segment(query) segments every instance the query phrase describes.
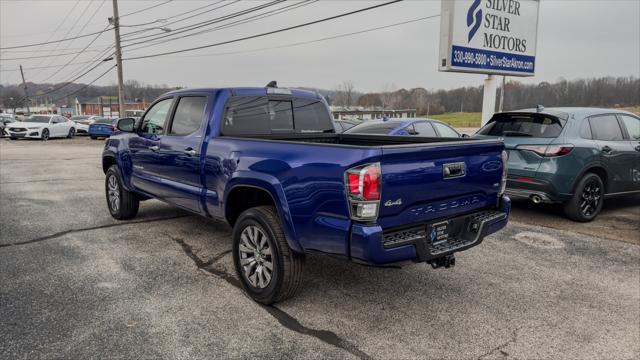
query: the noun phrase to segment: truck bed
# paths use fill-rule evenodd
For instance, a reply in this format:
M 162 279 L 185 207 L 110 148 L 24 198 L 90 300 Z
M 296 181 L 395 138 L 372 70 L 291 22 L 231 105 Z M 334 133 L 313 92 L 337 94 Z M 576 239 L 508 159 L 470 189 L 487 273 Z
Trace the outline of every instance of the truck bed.
M 499 143 L 500 141 L 496 139 L 456 138 L 432 137 L 398 136 L 374 135 L 364 135 L 328 133 L 324 134 L 316 133 L 314 134 L 284 134 L 260 135 L 222 136 L 226 138 L 235 138 L 270 141 L 279 141 L 297 143 L 309 143 L 333 145 L 363 147 L 386 147 L 393 146 L 395 147 L 420 144 L 425 145 L 459 144 L 470 143 Z

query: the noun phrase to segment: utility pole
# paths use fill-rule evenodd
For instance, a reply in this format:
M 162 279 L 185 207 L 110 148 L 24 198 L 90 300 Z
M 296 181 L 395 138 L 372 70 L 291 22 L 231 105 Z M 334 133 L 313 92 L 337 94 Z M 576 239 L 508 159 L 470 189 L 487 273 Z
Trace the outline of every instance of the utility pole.
M 30 107 L 29 105 L 30 101 L 28 93 L 27 85 L 26 84 L 24 75 L 22 65 L 20 65 L 20 70 L 23 84 L 25 95 L 25 96 L 27 103 L 27 113 L 30 114 Z
M 122 54 L 120 40 L 120 29 L 119 20 L 118 5 L 117 0 L 112 0 L 113 6 L 113 16 L 110 21 L 114 27 L 115 39 L 115 54 L 117 66 L 118 88 L 119 118 L 123 116 L 121 115 L 124 114 L 124 104 L 125 100 L 124 87 L 123 73 L 122 66 Z
M 505 87 L 505 80 L 506 76 L 503 75 L 502 80 L 502 84 L 500 94 L 499 108 L 499 112 L 502 112 L 503 110 L 504 99 Z

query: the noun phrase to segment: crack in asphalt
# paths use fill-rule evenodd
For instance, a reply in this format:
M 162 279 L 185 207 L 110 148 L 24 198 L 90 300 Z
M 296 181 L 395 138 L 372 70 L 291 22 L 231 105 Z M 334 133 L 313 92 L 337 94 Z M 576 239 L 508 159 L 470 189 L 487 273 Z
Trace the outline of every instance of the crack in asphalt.
M 192 216 L 194 216 L 190 214 L 185 214 L 181 215 L 167 217 L 146 219 L 136 221 L 132 221 L 108 224 L 76 229 L 67 230 L 37 238 L 20 242 L 11 243 L 5 244 L 0 244 L 0 248 L 25 245 L 40 242 L 57 238 L 68 234 L 73 233 L 95 230 L 129 225 L 134 224 L 147 223 L 182 218 Z
M 275 306 L 256 303 L 286 328 L 297 333 L 313 337 L 323 342 L 346 351 L 355 356 L 361 359 L 373 359 L 372 357 L 356 347 L 348 341 L 340 337 L 334 332 L 326 330 L 318 330 L 307 327 L 301 324 L 297 319 Z M 226 255 L 232 252 L 229 250 L 225 251 L 206 261 L 203 260 L 194 253 L 192 246 L 186 243 L 183 239 L 171 237 L 172 240 L 179 244 L 185 254 L 193 261 L 197 268 L 205 273 L 215 276 L 224 280 L 231 285 L 242 290 L 241 282 L 236 277 L 224 270 L 213 266 L 218 261 Z
M 507 341 L 493 348 L 487 352 L 479 356 L 477 359 L 478 360 L 484 359 L 486 357 L 493 354 L 497 351 L 499 351 L 503 357 L 507 357 L 510 354 L 505 351 L 503 351 L 504 348 L 509 345 L 516 342 L 518 337 L 519 328 L 517 328 L 513 330 L 513 332 L 511 338 Z

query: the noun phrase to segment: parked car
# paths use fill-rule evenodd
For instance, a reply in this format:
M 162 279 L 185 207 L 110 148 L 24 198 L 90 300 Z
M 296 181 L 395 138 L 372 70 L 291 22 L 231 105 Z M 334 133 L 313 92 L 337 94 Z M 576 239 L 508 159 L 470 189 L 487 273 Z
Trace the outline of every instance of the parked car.
M 349 120 L 334 120 L 333 122 L 335 130 L 338 133 L 342 133 L 347 130 L 359 124 L 360 122 L 353 121 Z
M 511 200 L 502 194 L 506 176 L 504 145 L 500 139 L 451 139 L 335 134 L 329 109 L 324 99 L 315 92 L 275 87 L 272 82 L 267 88 L 183 89 L 164 94 L 151 105 L 136 128 L 133 118 L 119 119 L 117 132 L 107 140 L 102 158 L 107 203 L 110 214 L 118 220 L 136 217 L 141 199 L 156 198 L 197 214 L 227 222 L 233 227 L 233 256 L 236 270 L 246 293 L 260 303 L 272 303 L 292 296 L 302 281 L 302 269 L 306 253 L 324 253 L 361 263 L 381 265 L 406 261 L 428 262 L 435 268 L 455 265 L 454 253 L 478 245 L 484 237 L 505 227 Z
M 116 118 L 100 118 L 93 123 L 89 126 L 88 133 L 91 139 L 96 139 L 100 137 L 109 137 L 113 133 L 116 128 L 116 126 L 118 119 Z
M 410 136 L 433 137 L 451 137 L 456 138 L 465 137 L 446 124 L 436 120 L 430 119 L 414 119 L 392 118 L 384 118 L 379 120 L 368 120 L 345 131 L 345 133 L 356 134 L 370 134 L 389 135 Z
M 6 135 L 5 130 L 5 129 L 7 125 L 16 121 L 14 115 L 10 114 L 2 113 L 0 113 L 0 136 L 2 136 Z
M 74 122 L 60 115 L 43 115 L 39 114 L 29 116 L 25 121 L 12 123 L 11 125 L 6 128 L 7 132 L 12 140 L 20 138 L 39 138 L 45 140 L 55 137 L 73 137 L 76 131 Z
M 72 116 L 70 119 L 76 123 L 76 133 L 79 134 L 88 134 L 89 126 L 99 119 L 102 119 L 102 117 L 93 115 L 82 115 L 78 116 Z
M 541 108 L 528 109 L 496 114 L 488 123 L 476 133 L 480 136 L 503 137 L 509 154 L 507 193 L 512 197 L 531 199 L 535 203 L 545 202 L 562 204 L 567 218 L 582 222 L 593 220 L 602 209 L 604 199 L 618 195 L 640 194 L 640 118 L 632 113 L 610 109 L 582 108 Z

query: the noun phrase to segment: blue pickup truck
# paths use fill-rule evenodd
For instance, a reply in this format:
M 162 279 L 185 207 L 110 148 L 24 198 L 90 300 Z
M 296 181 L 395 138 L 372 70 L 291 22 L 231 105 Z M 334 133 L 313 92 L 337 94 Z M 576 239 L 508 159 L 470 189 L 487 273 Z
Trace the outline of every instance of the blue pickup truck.
M 269 304 L 292 296 L 301 283 L 305 254 L 318 253 L 333 255 L 359 263 L 380 266 L 409 261 L 429 263 L 435 268 L 455 265 L 453 254 L 479 244 L 484 237 L 501 229 L 507 224 L 511 201 L 504 195 L 506 178 L 504 145 L 500 139 L 439 138 L 346 134 L 336 134 L 326 101 L 315 92 L 277 87 L 272 83 L 266 87 L 249 88 L 188 89 L 167 93 L 156 100 L 137 123 L 131 118 L 120 119 L 115 134 L 106 141 L 102 159 L 108 208 L 114 219 L 130 219 L 137 215 L 140 201 L 155 198 L 200 215 L 225 221 L 233 227 L 233 256 L 236 270 L 246 293 L 258 302 Z

